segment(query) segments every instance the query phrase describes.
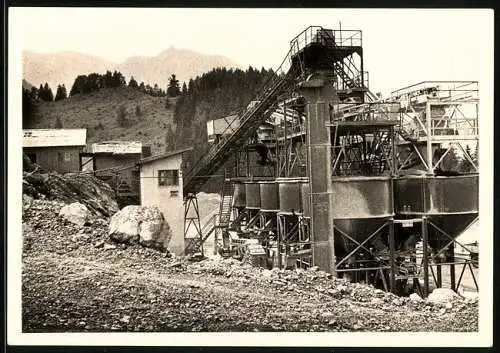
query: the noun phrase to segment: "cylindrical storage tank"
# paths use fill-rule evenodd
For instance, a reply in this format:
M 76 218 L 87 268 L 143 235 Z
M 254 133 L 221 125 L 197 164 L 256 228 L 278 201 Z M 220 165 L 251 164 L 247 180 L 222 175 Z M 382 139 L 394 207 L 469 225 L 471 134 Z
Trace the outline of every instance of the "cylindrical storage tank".
M 308 182 L 302 182 L 301 185 L 301 203 L 303 211 L 303 216 L 306 217 L 310 217 L 311 215 L 310 194 L 310 186 Z
M 394 213 L 392 190 L 392 181 L 390 177 L 346 177 L 344 178 L 332 178 L 332 210 L 334 226 L 360 243 L 361 243 L 386 222 L 388 218 L 392 217 Z M 355 245 L 343 236 L 338 233 L 335 237 L 336 245 L 348 252 Z M 381 250 L 385 247 L 380 240 L 380 237 L 374 237 L 370 242 L 376 249 Z
M 286 214 L 290 214 L 294 213 L 298 214 L 302 214 L 303 210 L 301 202 L 301 183 L 298 179 L 285 178 L 281 179 L 277 179 L 279 186 L 279 197 L 280 213 Z
M 234 184 L 233 203 L 233 207 L 240 208 L 242 208 L 246 206 L 246 189 L 245 184 L 241 183 L 236 183 Z
M 264 181 L 259 183 L 260 187 L 260 207 L 262 211 L 268 211 L 275 212 L 279 211 L 279 199 L 278 184 L 274 181 Z
M 260 209 L 261 207 L 260 191 L 260 187 L 259 183 L 255 182 L 247 182 L 243 185 L 245 185 L 245 196 L 246 208 L 249 209 Z
M 395 209 L 398 214 L 409 214 L 413 215 L 432 214 L 459 214 L 479 211 L 478 210 L 479 175 L 465 175 L 463 176 L 436 177 L 420 176 L 406 176 L 401 178 L 395 179 L 394 183 L 395 201 Z
M 466 227 L 474 221 L 478 214 L 479 176 L 475 175 L 451 176 L 406 176 L 394 180 L 395 207 L 396 213 L 403 216 L 420 217 L 425 215 L 432 223 L 454 238 L 461 234 Z M 450 240 L 446 235 L 442 234 L 434 227 L 429 226 L 429 242 L 431 246 L 436 248 L 446 245 Z

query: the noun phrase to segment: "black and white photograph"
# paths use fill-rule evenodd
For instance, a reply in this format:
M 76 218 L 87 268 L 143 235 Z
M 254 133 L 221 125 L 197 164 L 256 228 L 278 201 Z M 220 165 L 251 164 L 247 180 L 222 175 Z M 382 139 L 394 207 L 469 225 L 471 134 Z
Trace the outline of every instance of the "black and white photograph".
M 142 8 L 13 7 L 9 9 L 8 194 L 8 344 L 118 345 L 445 346 L 492 346 L 493 338 L 493 10 L 483 9 Z

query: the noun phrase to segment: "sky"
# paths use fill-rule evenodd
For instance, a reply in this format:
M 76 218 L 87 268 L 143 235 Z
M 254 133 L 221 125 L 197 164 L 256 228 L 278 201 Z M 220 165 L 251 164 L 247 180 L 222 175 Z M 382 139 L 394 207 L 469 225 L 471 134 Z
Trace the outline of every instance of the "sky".
M 288 51 L 290 40 L 311 24 L 334 29 L 358 29 L 363 31 L 364 67 L 369 71 L 371 91 L 385 94 L 402 87 L 425 80 L 479 80 L 482 59 L 490 44 L 486 35 L 492 26 L 493 12 L 489 10 L 451 10 L 311 9 L 215 9 L 59 8 L 10 8 L 11 21 L 15 21 L 16 35 L 22 42 L 22 49 L 38 52 L 76 51 L 97 56 L 118 63 L 131 56 L 154 56 L 171 46 L 203 53 L 223 55 L 235 61 L 243 67 L 277 68 Z

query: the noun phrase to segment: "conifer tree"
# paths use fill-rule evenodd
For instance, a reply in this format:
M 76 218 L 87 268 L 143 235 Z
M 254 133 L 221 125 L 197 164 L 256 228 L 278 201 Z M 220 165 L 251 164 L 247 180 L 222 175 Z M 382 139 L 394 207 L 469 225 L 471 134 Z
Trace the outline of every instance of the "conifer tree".
M 47 101 L 52 101 L 54 100 L 54 96 L 52 91 L 47 82 L 44 87 L 45 91 L 46 91 L 46 95 Z
M 138 88 L 138 84 L 136 80 L 135 80 L 133 76 L 131 76 L 128 86 L 132 88 Z
M 54 100 L 57 101 L 62 100 L 67 98 L 67 92 L 65 87 L 63 83 L 62 87 L 61 85 L 58 85 L 55 98 Z
M 169 80 L 167 91 L 167 95 L 171 97 L 175 97 L 179 95 L 181 92 L 179 85 L 179 81 L 177 79 L 175 74 L 172 74 Z

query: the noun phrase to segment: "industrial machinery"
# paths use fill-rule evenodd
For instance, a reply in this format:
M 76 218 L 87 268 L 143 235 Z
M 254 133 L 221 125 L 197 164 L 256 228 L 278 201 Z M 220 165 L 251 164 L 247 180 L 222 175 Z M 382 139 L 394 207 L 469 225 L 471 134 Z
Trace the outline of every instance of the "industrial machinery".
M 227 131 L 220 131 L 207 152 L 185 175 L 184 190 L 187 216 L 191 207 L 196 207 L 195 196 L 206 179 L 199 177 L 215 173 L 230 157 L 234 156 L 234 166 L 224 177 L 219 214 L 204 230 L 198 224 L 199 236 L 197 241 L 188 243 L 187 251 L 197 250 L 212 231 L 216 231 L 216 244 L 222 254 L 238 252 L 249 244 L 258 244 L 264 249 L 269 267 L 307 267 L 315 265 L 328 272 L 356 281 L 370 283 L 394 292 L 416 291 L 425 296 L 429 293 L 430 278 L 438 288 L 443 285 L 442 266 L 450 266 L 450 287 L 457 290 L 466 267 L 473 273 L 470 260 L 455 257 L 453 250 L 458 235 L 478 218 L 478 175 L 477 154 L 469 151 L 476 149 L 478 137 L 478 97 L 477 82 L 425 82 L 396 91 L 388 99 L 381 99 L 368 90 L 368 76 L 363 67 L 362 33 L 358 30 L 334 30 L 313 26 L 307 28 L 290 42 L 290 50 L 275 74 L 242 113 L 233 117 L 237 123 L 226 122 Z M 460 279 L 455 280 L 455 268 L 462 265 Z M 185 222 L 194 222 L 189 216 Z

